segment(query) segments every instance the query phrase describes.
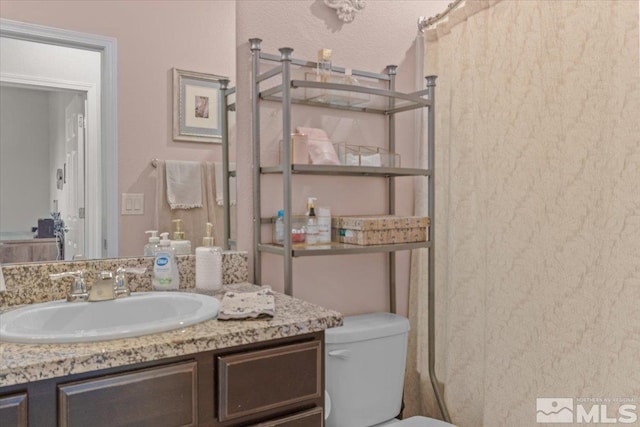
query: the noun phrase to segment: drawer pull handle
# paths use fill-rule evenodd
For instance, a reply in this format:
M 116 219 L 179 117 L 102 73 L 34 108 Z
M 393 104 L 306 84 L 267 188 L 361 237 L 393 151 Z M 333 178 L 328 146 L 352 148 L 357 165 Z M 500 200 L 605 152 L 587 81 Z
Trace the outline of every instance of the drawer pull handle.
M 336 357 L 342 359 L 346 359 L 350 358 L 350 351 L 346 349 L 342 349 L 340 350 L 333 350 L 328 352 L 329 356 L 334 357 Z

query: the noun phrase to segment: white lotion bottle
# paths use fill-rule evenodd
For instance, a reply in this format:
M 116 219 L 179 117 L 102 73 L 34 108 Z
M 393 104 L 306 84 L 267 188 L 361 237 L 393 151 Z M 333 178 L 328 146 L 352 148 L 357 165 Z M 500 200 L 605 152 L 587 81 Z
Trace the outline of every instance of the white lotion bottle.
M 326 207 L 318 207 L 317 220 L 318 235 L 317 242 L 323 244 L 331 243 L 331 217 L 330 208 Z
M 155 254 L 152 278 L 152 289 L 158 291 L 179 290 L 179 275 L 175 251 L 171 246 L 171 242 L 168 238 L 168 233 L 161 233 L 162 238 L 155 249 Z
M 206 235 L 203 239 L 203 246 L 196 248 L 196 269 L 195 276 L 197 289 L 206 290 L 219 290 L 222 286 L 222 248 L 214 246 L 213 227 L 213 223 L 206 223 Z

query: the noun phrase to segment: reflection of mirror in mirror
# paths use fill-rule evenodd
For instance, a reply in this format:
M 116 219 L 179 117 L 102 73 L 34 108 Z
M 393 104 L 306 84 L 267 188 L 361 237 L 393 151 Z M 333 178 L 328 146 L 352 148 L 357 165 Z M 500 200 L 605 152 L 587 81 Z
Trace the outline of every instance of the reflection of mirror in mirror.
M 103 116 L 100 112 L 107 112 L 103 101 L 108 100 L 110 91 L 103 90 L 101 79 L 101 52 L 14 38 L 16 34 L 29 38 L 30 27 L 2 22 L 0 73 L 1 92 L 0 175 L 2 202 L 0 209 L 0 262 L 68 260 L 80 257 L 99 258 L 107 254 L 103 241 L 109 243 L 106 216 L 111 211 L 102 204 L 107 194 L 99 183 L 106 165 L 103 157 L 108 151 L 109 139 L 105 132 L 100 133 Z
M 39 2 L 39 13 L 21 2 L 3 2 L 1 38 L 47 41 L 41 34 L 47 30 L 65 40 L 54 43 L 60 45 L 74 45 L 68 41 L 72 36 L 85 37 L 83 50 L 102 56 L 101 74 L 117 84 L 110 93 L 108 82 L 97 83 L 102 98 L 97 109 L 103 122 L 98 136 L 97 167 L 86 165 L 85 202 L 94 194 L 99 208 L 94 210 L 85 205 L 85 222 L 92 213 L 99 212 L 94 231 L 86 230 L 86 242 L 95 235 L 96 249 L 93 253 L 85 249 L 83 254 L 86 258 L 141 256 L 147 238 L 143 231 L 155 228 L 157 170 L 151 166 L 151 159 L 220 162 L 221 145 L 189 142 L 175 142 L 172 138 L 172 69 L 176 68 L 220 75 L 230 76 L 231 86 L 235 86 L 235 5 L 227 2 L 201 2 L 184 9 L 177 1 L 153 5 L 155 26 L 146 30 L 142 38 L 136 23 L 148 18 L 151 6 L 145 2 L 126 4 L 114 2 L 105 6 L 102 14 L 97 15 L 92 7 L 83 4 L 53 5 L 47 2 Z M 55 199 L 60 212 L 63 207 L 63 197 L 50 195 L 34 196 L 22 187 L 20 201 L 12 204 L 25 205 L 34 200 L 41 202 L 38 212 L 23 216 L 30 225 L 23 224 L 18 227 L 30 237 L 38 219 L 51 219 L 50 212 L 55 210 Z M 66 164 L 66 160 L 46 166 L 43 178 L 14 176 L 9 181 L 29 183 L 46 180 L 50 192 L 67 191 L 71 168 Z M 122 212 L 121 199 L 125 194 L 143 195 L 142 215 L 129 215 Z M 235 114 L 230 114 L 231 162 L 235 157 Z M 193 241 L 193 248 L 201 244 L 202 236 L 186 236 Z M 20 170 L 34 173 L 36 159 L 32 156 L 31 166 Z M 96 40 L 112 41 L 113 45 L 102 49 Z M 22 35 L 8 32 L 14 25 L 22 29 Z M 58 190 L 58 169 L 62 170 L 62 190 Z M 41 62 L 51 69 L 53 56 Z M 63 214 L 67 228 L 74 217 Z M 88 175 L 97 170 L 95 180 L 90 183 Z M 1 221 L 0 232 L 14 231 L 6 228 Z M 79 220 L 82 212 L 74 208 L 75 217 Z M 12 19 L 36 23 L 40 25 L 23 24 Z M 67 69 L 75 69 L 75 63 L 67 63 Z M 74 88 L 75 93 L 87 92 L 82 88 Z M 88 131 L 96 121 L 88 120 Z M 105 126 L 104 120 L 111 117 L 113 121 Z M 61 46 L 39 43 L 48 48 Z M 0 142 L 4 162 L 4 142 Z M 60 96 L 48 91 L 47 97 Z M 6 193 L 1 191 L 3 207 Z M 3 174 L 1 182 L 7 182 Z M 216 242 L 222 246 L 222 238 Z
M 64 91 L 59 89 L 20 87 L 1 84 L 0 89 L 0 193 L 2 197 L 0 208 L 0 238 L 4 243 L 0 257 L 0 262 L 70 260 L 75 256 L 89 253 L 90 248 L 95 245 L 91 235 L 87 235 L 87 250 L 85 250 L 85 210 L 92 211 L 93 207 L 85 209 L 84 190 L 84 154 L 86 135 L 84 124 L 86 92 Z

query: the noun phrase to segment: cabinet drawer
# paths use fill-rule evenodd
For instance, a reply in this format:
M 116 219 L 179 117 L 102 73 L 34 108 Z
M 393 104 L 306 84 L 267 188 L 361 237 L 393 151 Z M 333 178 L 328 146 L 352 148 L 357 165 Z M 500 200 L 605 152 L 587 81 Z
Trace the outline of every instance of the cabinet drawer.
M 90 426 L 94 427 L 137 426 L 197 426 L 197 366 L 195 360 L 155 368 L 151 368 L 129 373 L 76 382 L 58 386 L 58 414 L 59 426 Z
M 218 417 L 221 422 L 269 410 L 292 405 L 322 397 L 322 354 L 321 341 L 312 341 L 264 350 L 220 357 L 218 359 Z
M 21 393 L 19 394 L 9 395 L 0 397 L 0 426 L 5 427 L 25 427 L 28 425 L 27 418 L 27 393 Z
M 257 424 L 253 427 L 322 427 L 324 418 L 322 408 L 313 408 L 313 409 L 305 411 L 274 420 Z

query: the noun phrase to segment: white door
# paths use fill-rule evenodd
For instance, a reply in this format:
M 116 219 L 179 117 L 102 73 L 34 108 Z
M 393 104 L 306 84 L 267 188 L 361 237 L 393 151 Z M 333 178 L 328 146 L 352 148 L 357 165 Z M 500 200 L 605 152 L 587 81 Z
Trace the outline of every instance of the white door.
M 85 133 L 85 108 L 86 94 L 74 94 L 65 109 L 65 132 L 66 136 L 65 149 L 65 180 L 62 191 L 63 207 L 60 208 L 61 216 L 65 224 L 64 260 L 70 260 L 85 257 Z

